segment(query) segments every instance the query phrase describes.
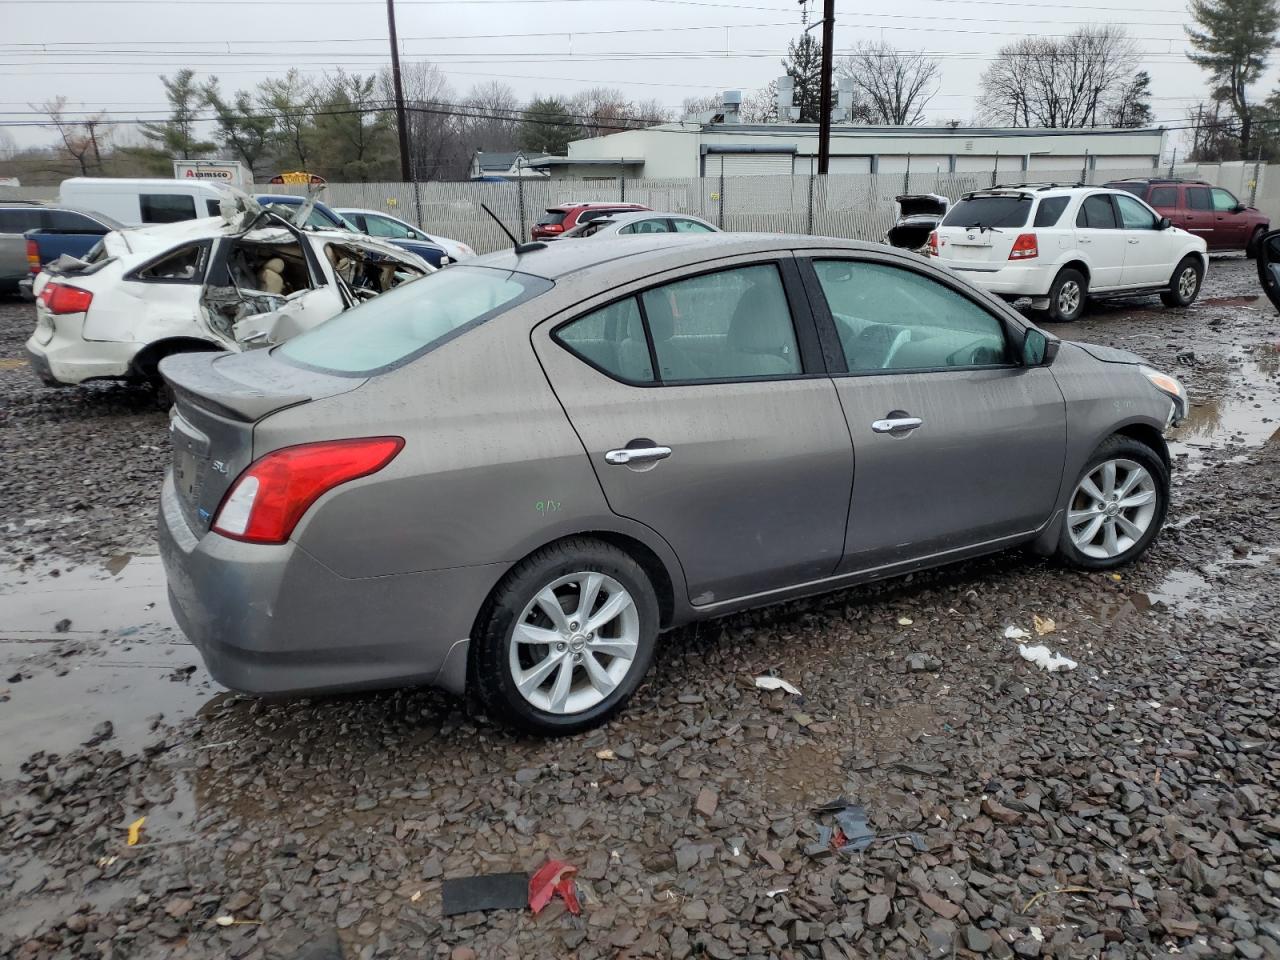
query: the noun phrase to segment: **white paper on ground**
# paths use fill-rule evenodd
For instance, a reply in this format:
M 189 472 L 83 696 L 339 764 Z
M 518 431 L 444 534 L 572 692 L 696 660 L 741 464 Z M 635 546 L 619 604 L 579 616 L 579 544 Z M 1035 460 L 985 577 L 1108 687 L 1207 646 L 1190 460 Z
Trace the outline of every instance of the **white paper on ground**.
M 1004 634 L 1004 638 L 1012 640 L 1021 640 L 1030 638 L 1031 634 L 1019 627 L 1013 625 L 1006 627 Z
M 1077 662 L 1060 654 L 1053 654 L 1048 647 L 1043 645 L 1031 646 L 1019 643 L 1019 652 L 1023 658 L 1050 672 L 1055 672 L 1061 670 L 1073 670 L 1078 666 Z
M 772 690 L 782 689 L 789 694 L 799 696 L 801 691 L 786 680 L 780 678 L 769 676 L 760 676 L 755 678 L 755 686 L 761 689 L 773 691 Z

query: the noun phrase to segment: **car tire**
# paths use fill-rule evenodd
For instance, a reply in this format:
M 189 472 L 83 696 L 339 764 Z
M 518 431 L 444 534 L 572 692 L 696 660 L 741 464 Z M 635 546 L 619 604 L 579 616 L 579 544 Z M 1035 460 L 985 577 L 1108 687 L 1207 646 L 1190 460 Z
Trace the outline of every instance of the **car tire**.
M 1064 268 L 1056 276 L 1049 290 L 1049 304 L 1046 314 L 1048 319 L 1060 322 L 1071 322 L 1078 319 L 1084 312 L 1088 294 L 1088 285 L 1085 276 L 1074 268 Z
M 1176 267 L 1169 282 L 1169 288 L 1160 294 L 1162 302 L 1169 307 L 1186 307 L 1192 304 L 1198 296 L 1203 278 L 1204 268 L 1199 258 L 1189 254 L 1181 260 Z
M 1245 248 L 1246 257 L 1252 259 L 1256 258 L 1259 254 L 1262 239 L 1268 231 L 1266 227 L 1258 226 L 1253 232 Z
M 522 731 L 551 736 L 571 735 L 599 725 L 620 711 L 643 680 L 653 656 L 659 627 L 659 603 L 647 574 L 633 558 L 617 547 L 589 538 L 572 538 L 545 547 L 520 562 L 504 576 L 480 612 L 471 647 L 471 680 L 481 704 L 493 716 Z M 605 614 L 612 603 L 619 611 L 592 630 L 586 629 L 592 620 Z M 594 583 L 590 610 L 584 613 L 581 606 Z M 547 604 L 554 597 L 559 609 L 558 615 Z M 525 640 L 516 639 L 517 627 Z
M 1170 486 L 1169 471 L 1160 455 L 1149 446 L 1133 438 L 1117 435 L 1103 442 L 1088 460 L 1074 484 L 1063 519 L 1058 549 L 1058 557 L 1068 565 L 1087 570 L 1107 570 L 1129 563 L 1144 553 L 1158 534 L 1167 514 Z M 1106 480 L 1110 464 L 1111 486 L 1109 490 Z

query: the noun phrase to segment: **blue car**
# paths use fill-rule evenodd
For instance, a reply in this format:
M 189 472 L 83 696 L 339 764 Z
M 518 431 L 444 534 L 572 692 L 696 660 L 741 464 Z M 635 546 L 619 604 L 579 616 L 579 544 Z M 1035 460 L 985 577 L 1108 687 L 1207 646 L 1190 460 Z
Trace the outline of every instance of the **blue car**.
M 449 262 L 444 248 L 436 244 L 418 240 L 382 238 L 393 245 L 417 255 L 437 269 Z M 340 229 L 360 233 L 359 228 L 323 203 L 317 201 L 308 219 L 302 226 L 317 229 Z M 255 200 L 264 207 L 297 207 L 306 202 L 307 198 L 293 195 L 256 195 Z

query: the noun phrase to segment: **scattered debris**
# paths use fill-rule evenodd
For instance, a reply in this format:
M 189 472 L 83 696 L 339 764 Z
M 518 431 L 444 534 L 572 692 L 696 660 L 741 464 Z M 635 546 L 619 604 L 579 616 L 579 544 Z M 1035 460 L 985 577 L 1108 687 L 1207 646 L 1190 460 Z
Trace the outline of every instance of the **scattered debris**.
M 611 761 L 617 759 L 617 754 L 611 749 L 605 748 L 596 752 L 595 756 L 600 760 Z
M 1175 361 L 1180 364 L 1191 366 L 1195 365 L 1198 359 L 1194 351 L 1188 349 L 1178 352 L 1175 356 Z
M 1046 617 L 1042 618 L 1037 614 L 1033 614 L 1033 625 L 1035 632 L 1038 636 L 1044 636 L 1053 633 L 1056 629 L 1056 624 L 1053 619 Z
M 227 927 L 235 925 L 261 925 L 263 921 L 257 920 L 242 920 L 230 915 L 222 915 L 215 918 L 213 922 L 219 926 Z
M 139 843 L 141 831 L 147 818 L 144 816 L 139 818 L 130 824 L 127 829 L 127 846 L 135 846 Z
M 573 878 L 577 872 L 577 868 L 563 861 L 551 860 L 538 870 L 528 881 L 528 905 L 535 915 L 539 913 L 558 893 L 564 901 L 571 914 L 579 915 L 581 911 Z
M 114 733 L 114 726 L 111 721 L 107 720 L 99 723 L 93 728 L 90 738 L 84 742 L 84 746 L 95 746 L 113 737 Z
M 771 691 L 780 689 L 791 695 L 800 696 L 801 694 L 800 690 L 786 680 L 768 675 L 755 677 L 755 687 L 766 690 Z
M 1005 639 L 1014 640 L 1022 640 L 1031 638 L 1031 634 L 1019 627 L 1011 625 L 1005 628 L 1004 635 Z
M 861 805 L 853 803 L 842 797 L 812 809 L 814 816 L 833 815 L 836 826 L 818 825 L 818 841 L 807 845 L 804 851 L 807 855 L 816 858 L 826 858 L 835 853 L 854 853 L 863 851 L 874 842 L 907 839 L 919 851 L 927 851 L 927 846 L 921 837 L 913 832 L 896 833 L 877 837 L 867 819 L 865 808 Z
M 70 618 L 64 618 L 57 621 L 54 626 L 54 631 L 57 633 L 67 633 L 70 629 L 72 622 Z
M 442 901 L 443 915 L 447 917 L 464 913 L 502 909 L 523 909 L 528 903 L 530 877 L 523 873 L 506 873 L 445 879 L 442 886 Z
M 1077 662 L 1060 654 L 1053 654 L 1048 647 L 1043 645 L 1029 646 L 1019 643 L 1019 652 L 1024 659 L 1035 664 L 1045 671 L 1056 672 L 1060 670 L 1073 670 L 1078 666 Z
M 897 623 L 902 626 L 909 626 L 914 623 L 913 619 L 905 616 L 898 618 Z
M 789 891 L 789 887 L 782 887 L 769 890 L 766 891 L 766 896 L 773 898 Z

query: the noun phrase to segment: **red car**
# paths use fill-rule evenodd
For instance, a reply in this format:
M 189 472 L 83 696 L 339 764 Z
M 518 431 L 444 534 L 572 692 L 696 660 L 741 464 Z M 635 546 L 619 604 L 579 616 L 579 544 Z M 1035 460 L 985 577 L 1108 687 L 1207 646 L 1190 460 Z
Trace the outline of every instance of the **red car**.
M 1118 180 L 1104 185 L 1109 188 L 1125 190 L 1141 198 L 1175 225 L 1204 238 L 1210 251 L 1243 250 L 1250 256 L 1256 256 L 1260 240 L 1269 231 L 1269 218 L 1258 210 L 1241 203 L 1229 190 L 1213 186 L 1204 180 L 1151 178 Z
M 534 240 L 554 239 L 581 223 L 618 213 L 644 211 L 652 209 L 640 204 L 624 203 L 570 202 L 549 208 L 533 227 L 531 233 Z

